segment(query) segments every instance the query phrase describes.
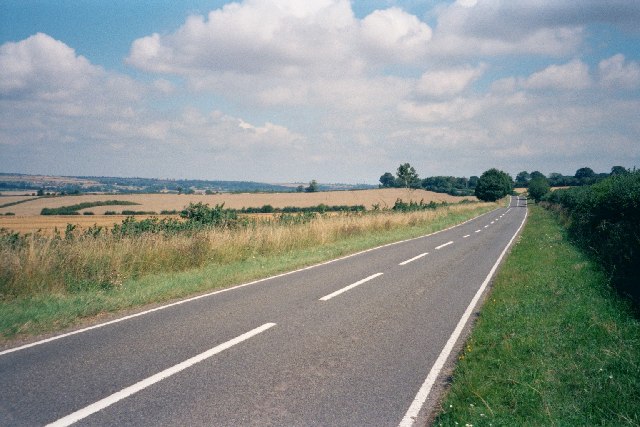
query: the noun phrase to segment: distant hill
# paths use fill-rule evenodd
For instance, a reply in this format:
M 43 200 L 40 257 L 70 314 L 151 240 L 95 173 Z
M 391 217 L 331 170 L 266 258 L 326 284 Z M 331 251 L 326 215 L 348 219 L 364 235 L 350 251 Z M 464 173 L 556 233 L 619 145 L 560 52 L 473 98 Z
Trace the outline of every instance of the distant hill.
M 220 181 L 198 180 L 178 180 L 131 177 L 60 176 L 32 175 L 24 174 L 0 173 L 0 192 L 15 190 L 36 192 L 40 190 L 45 192 L 73 194 L 98 192 L 119 193 L 161 193 L 165 192 L 180 193 L 255 192 L 295 192 L 300 185 L 306 186 L 306 184 L 295 183 L 287 184 L 273 184 L 250 181 Z M 319 191 L 348 190 L 378 188 L 375 186 L 362 184 L 358 185 L 342 184 L 319 184 Z

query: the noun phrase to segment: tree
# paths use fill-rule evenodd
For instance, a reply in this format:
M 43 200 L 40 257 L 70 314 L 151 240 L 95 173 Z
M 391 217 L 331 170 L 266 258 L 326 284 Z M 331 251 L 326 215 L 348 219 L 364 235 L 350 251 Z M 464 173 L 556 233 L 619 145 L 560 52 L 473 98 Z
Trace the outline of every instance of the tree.
M 309 186 L 305 188 L 305 192 L 311 193 L 312 192 L 317 192 L 318 190 L 318 185 L 316 181 L 317 180 L 312 180 L 309 184 Z
M 613 166 L 611 170 L 610 176 L 611 175 L 625 175 L 629 173 L 629 171 L 622 166 Z
M 481 200 L 493 202 L 506 196 L 512 192 L 513 188 L 513 181 L 510 175 L 502 171 L 493 168 L 484 172 L 479 179 L 475 191 L 476 197 Z
M 515 182 L 518 187 L 526 187 L 531 177 L 529 173 L 526 171 L 522 171 L 522 172 L 517 173 Z
M 563 175 L 561 173 L 553 172 L 549 174 L 549 184 L 552 186 L 560 186 L 565 184 L 565 180 Z
M 533 171 L 530 175 L 530 181 L 535 179 L 542 178 L 546 178 L 545 175 L 538 171 Z
M 303 185 L 299 185 L 296 189 L 297 192 L 304 192 L 305 188 Z
M 396 181 L 394 176 L 389 172 L 385 172 L 380 178 L 379 180 L 381 184 L 382 187 L 387 188 L 395 187 Z
M 579 184 L 580 185 L 587 185 L 592 183 L 593 182 L 596 175 L 594 171 L 591 168 L 585 167 L 578 169 L 575 174 L 575 177 Z
M 406 188 L 415 188 L 419 187 L 421 182 L 415 170 L 408 162 L 399 166 L 396 173 L 398 182 L 399 185 Z
M 549 183 L 546 177 L 542 176 L 542 177 L 538 176 L 529 182 L 528 191 L 530 197 L 534 199 L 537 204 L 542 198 L 545 195 L 550 191 Z

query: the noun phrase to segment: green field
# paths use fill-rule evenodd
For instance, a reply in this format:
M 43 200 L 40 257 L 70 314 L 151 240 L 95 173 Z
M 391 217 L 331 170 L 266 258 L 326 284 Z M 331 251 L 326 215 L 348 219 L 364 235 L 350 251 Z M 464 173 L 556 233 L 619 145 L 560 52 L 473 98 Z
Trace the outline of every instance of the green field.
M 465 345 L 454 373 L 450 391 L 441 405 L 441 412 L 433 425 L 454 426 L 514 426 L 518 425 L 549 426 L 640 425 L 640 322 L 634 317 L 629 304 L 611 291 L 602 269 L 567 241 L 567 233 L 554 214 L 532 206 L 529 219 L 520 239 L 498 274 L 471 336 Z

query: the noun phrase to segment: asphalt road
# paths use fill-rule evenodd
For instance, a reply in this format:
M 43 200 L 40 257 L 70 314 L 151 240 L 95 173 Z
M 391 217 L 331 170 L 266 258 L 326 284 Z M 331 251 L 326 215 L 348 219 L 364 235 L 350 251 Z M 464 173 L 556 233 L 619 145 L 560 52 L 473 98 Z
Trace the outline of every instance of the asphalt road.
M 27 347 L 0 352 L 0 425 L 118 425 L 189 425 L 224 426 L 257 425 L 395 426 L 423 423 L 426 415 L 424 400 L 433 399 L 431 386 L 444 363 L 455 356 L 456 333 L 460 334 L 497 265 L 526 218 L 526 201 L 513 198 L 509 208 L 499 209 L 451 229 L 428 236 L 386 246 L 309 268 L 195 299 Z

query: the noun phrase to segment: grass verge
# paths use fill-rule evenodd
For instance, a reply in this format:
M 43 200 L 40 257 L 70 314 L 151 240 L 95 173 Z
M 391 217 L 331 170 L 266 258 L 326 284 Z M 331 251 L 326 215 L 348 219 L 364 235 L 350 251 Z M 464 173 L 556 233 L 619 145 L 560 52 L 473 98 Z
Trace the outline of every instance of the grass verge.
M 634 317 L 628 304 L 611 291 L 601 268 L 568 242 L 566 233 L 553 214 L 538 207 L 531 207 L 529 219 L 520 239 L 499 272 L 476 325 L 465 346 L 453 375 L 453 382 L 434 424 L 443 426 L 584 425 L 640 425 L 640 322 Z
M 21 259 L 31 258 L 30 267 L 32 280 L 23 286 L 33 286 L 32 290 L 26 295 L 0 301 L 0 342 L 15 338 L 59 330 L 79 323 L 82 319 L 154 303 L 159 303 L 245 282 L 310 265 L 380 245 L 430 233 L 446 228 L 496 208 L 497 204 L 481 204 L 438 209 L 438 211 L 320 218 L 307 224 L 295 224 L 285 227 L 261 227 L 234 232 L 226 231 L 201 235 L 197 238 L 180 238 L 171 253 L 176 252 L 180 259 L 190 259 L 203 253 L 204 264 L 190 268 L 159 272 L 162 252 L 156 249 L 174 243 L 175 239 L 143 241 L 133 240 L 134 246 L 117 241 L 114 247 L 94 249 L 91 245 L 104 244 L 91 240 L 71 242 L 65 252 L 45 246 L 38 252 L 35 241 L 26 253 L 19 253 L 12 265 L 17 265 Z M 36 281 L 51 282 L 64 261 L 71 265 L 65 274 L 75 273 L 70 268 L 85 270 L 100 264 L 110 263 L 104 272 L 120 272 L 136 257 L 141 257 L 139 263 L 148 267 L 149 263 L 157 269 L 138 276 L 127 278 L 117 273 L 112 273 L 107 287 L 103 279 L 70 289 L 63 286 L 46 289 L 33 285 Z M 124 257 L 121 265 L 117 259 Z

